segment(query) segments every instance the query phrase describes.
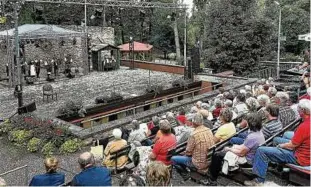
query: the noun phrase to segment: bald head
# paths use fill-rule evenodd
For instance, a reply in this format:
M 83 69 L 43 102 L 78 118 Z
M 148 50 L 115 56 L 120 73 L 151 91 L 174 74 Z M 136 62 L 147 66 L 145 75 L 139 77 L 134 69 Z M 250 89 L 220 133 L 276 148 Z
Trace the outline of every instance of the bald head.
M 86 152 L 82 153 L 79 157 L 78 162 L 80 165 L 81 169 L 84 169 L 91 166 L 95 164 L 95 160 L 93 154 L 89 152 Z

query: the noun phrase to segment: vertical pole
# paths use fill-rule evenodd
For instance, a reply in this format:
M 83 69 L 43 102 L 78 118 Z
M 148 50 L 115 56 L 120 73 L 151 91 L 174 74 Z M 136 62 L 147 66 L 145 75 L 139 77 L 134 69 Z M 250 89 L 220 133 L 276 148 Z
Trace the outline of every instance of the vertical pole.
M 18 103 L 18 107 L 22 107 L 23 106 L 22 89 L 21 78 L 22 80 L 21 71 L 20 55 L 19 42 L 18 24 L 18 7 L 19 3 L 17 2 L 16 1 L 15 8 L 15 43 L 15 58 L 17 69 L 17 91 Z
M 186 69 L 187 66 L 187 14 L 186 10 L 188 9 L 185 9 L 185 15 L 184 20 L 185 18 L 184 23 L 184 65 Z
M 281 35 L 281 6 L 279 6 L 279 21 L 278 36 L 278 46 L 277 61 L 277 79 L 281 78 L 280 77 L 280 49 L 281 37 L 280 39 Z
M 91 71 L 91 69 L 89 57 L 88 45 L 88 41 L 87 26 L 87 0 L 85 0 L 84 5 L 84 17 L 85 23 L 84 27 L 85 39 L 85 44 L 87 60 L 89 74 Z

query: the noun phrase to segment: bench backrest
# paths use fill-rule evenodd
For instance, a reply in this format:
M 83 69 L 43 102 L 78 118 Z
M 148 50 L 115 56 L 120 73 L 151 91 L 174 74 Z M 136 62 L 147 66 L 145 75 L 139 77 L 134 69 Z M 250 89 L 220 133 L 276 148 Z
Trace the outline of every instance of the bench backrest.
M 116 151 L 110 153 L 110 160 L 114 160 L 115 162 L 115 169 L 117 172 L 118 167 L 117 169 L 117 162 L 119 157 L 123 156 L 127 156 L 129 153 L 131 149 L 131 146 L 129 145 L 126 146 Z

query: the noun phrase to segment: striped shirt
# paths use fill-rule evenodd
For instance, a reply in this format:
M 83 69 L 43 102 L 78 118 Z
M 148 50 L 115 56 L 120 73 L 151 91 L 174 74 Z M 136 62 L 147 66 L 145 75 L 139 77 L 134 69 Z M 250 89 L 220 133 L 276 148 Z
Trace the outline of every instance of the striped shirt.
M 271 137 L 273 135 L 281 131 L 282 131 L 283 126 L 281 122 L 277 119 L 274 119 L 267 122 L 267 123 L 263 125 L 262 131 L 264 135 L 265 139 L 267 139 Z

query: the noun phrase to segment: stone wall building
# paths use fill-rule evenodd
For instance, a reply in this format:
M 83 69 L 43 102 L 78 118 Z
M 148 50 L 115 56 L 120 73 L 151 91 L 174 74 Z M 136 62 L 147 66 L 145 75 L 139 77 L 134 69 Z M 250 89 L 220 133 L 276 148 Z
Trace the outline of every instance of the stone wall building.
M 20 38 L 23 45 L 23 60 L 27 62 L 38 60 L 46 61 L 57 60 L 60 62 L 60 71 L 64 70 L 64 58 L 72 59 L 73 61 L 72 67 L 82 68 L 84 74 L 89 72 L 89 68 L 87 42 L 84 32 L 84 28 L 81 26 L 66 26 L 44 25 L 40 25 L 36 24 L 32 25 L 27 24 L 19 27 Z M 13 47 L 11 47 L 14 41 L 14 28 L 9 30 L 0 32 L 1 39 L 0 48 L 0 78 L 6 77 L 6 65 L 13 63 Z M 88 33 L 91 39 L 89 43 L 93 46 L 102 43 L 114 44 L 114 28 L 88 27 Z M 12 40 L 8 40 L 6 35 L 11 36 Z M 44 68 L 44 64 L 40 65 Z

